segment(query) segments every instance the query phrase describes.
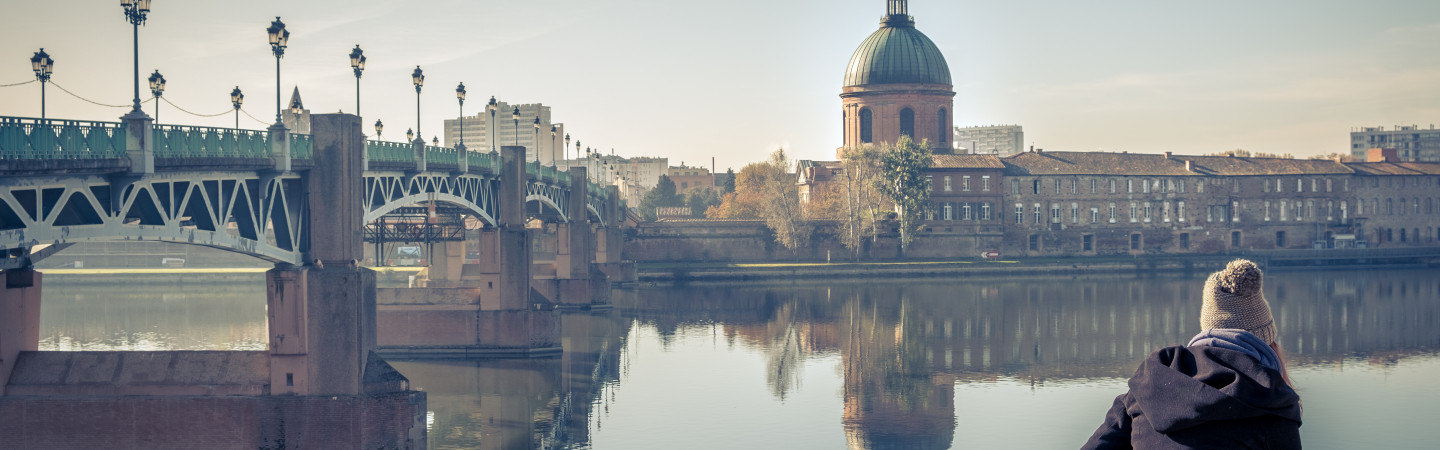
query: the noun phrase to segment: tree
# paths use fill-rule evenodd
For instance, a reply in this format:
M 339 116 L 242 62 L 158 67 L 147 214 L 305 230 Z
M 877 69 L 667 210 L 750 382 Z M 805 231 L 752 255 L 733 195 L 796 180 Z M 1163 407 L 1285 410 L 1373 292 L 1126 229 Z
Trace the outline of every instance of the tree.
M 707 209 L 706 216 L 710 218 L 745 219 L 762 219 L 775 235 L 777 241 L 788 248 L 794 249 L 809 242 L 810 228 L 806 223 L 800 210 L 795 175 L 790 172 L 790 163 L 783 150 L 779 149 L 772 153 L 768 161 L 752 163 L 742 168 L 735 178 L 735 191 L 724 195 L 720 205 Z
M 1333 152 L 1328 154 L 1311 156 L 1310 159 L 1317 160 L 1327 160 L 1341 162 L 1357 162 L 1360 160 L 1353 155 L 1346 153 L 1337 153 Z
M 931 183 L 925 176 L 932 164 L 931 153 L 928 149 L 928 142 L 923 141 L 918 145 L 908 136 L 902 135 L 894 145 L 890 145 L 882 152 L 880 177 L 874 183 L 877 190 L 885 195 L 895 204 L 899 222 L 901 251 L 902 255 L 913 239 L 913 233 L 919 230 L 918 224 L 930 205 L 929 192 Z
M 854 257 L 858 259 L 865 239 L 874 237 L 877 233 L 877 220 L 881 211 L 888 209 L 883 195 L 879 195 L 875 188 L 877 178 L 881 170 L 881 151 L 873 145 L 867 144 L 862 146 L 846 148 L 841 153 L 842 170 L 831 180 L 843 196 L 838 206 L 845 224 L 841 239 L 843 244 L 854 253 Z
M 720 205 L 721 203 L 721 197 L 712 189 L 706 188 L 693 191 L 688 197 L 686 204 L 691 210 L 692 217 L 704 217 L 707 211 L 710 207 Z
M 736 188 L 736 174 L 732 168 L 727 168 L 726 176 L 724 182 L 723 189 L 723 193 L 731 193 L 735 192 Z
M 641 200 L 640 210 L 645 219 L 653 221 L 657 219 L 656 208 L 661 207 L 676 207 L 685 206 L 685 201 L 684 197 L 676 192 L 675 184 L 665 175 L 661 175 L 655 188 L 648 191 Z

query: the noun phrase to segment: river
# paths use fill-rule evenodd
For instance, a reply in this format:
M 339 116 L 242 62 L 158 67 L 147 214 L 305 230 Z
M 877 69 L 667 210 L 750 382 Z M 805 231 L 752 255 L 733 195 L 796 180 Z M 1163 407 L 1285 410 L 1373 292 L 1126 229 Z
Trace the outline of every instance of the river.
M 612 311 L 565 313 L 561 322 L 565 356 L 541 359 L 473 361 L 391 361 L 416 387 L 428 392 L 428 437 L 430 448 L 590 448 L 594 449 L 745 448 L 1076 448 L 1090 435 L 1138 362 L 1154 349 L 1183 342 L 1197 332 L 1202 274 L 834 282 L 791 284 L 714 284 L 617 290 Z M 1271 272 L 1264 289 L 1274 311 L 1294 382 L 1304 402 L 1303 438 L 1308 449 L 1432 448 L 1440 439 L 1432 408 L 1440 398 L 1440 288 L 1440 270 Z M 41 326 L 42 350 L 265 349 L 264 279 L 218 286 L 198 277 L 192 282 L 130 285 L 122 289 L 55 275 L 46 281 Z

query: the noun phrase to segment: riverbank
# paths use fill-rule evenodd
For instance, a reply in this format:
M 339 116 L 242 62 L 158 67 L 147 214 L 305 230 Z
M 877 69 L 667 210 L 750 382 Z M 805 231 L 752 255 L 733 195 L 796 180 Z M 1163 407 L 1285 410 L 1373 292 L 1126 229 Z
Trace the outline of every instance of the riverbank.
M 799 262 L 712 263 L 706 262 L 684 263 L 637 263 L 639 282 L 658 284 L 678 284 L 700 282 L 765 281 L 799 280 L 988 277 L 1097 274 L 1209 273 L 1224 267 L 1230 261 L 1241 256 L 1227 255 L 1187 256 L 1166 255 L 1150 257 L 1019 258 L 998 260 L 909 261 L 899 262 Z M 1408 264 L 1289 265 L 1268 266 L 1266 270 L 1353 269 L 1372 269 L 1427 266 Z
M 171 284 L 189 281 L 202 277 L 205 282 L 223 283 L 240 282 L 257 282 L 264 283 L 264 274 L 270 268 L 236 268 L 56 268 L 40 270 L 48 280 L 62 280 L 67 284 L 110 284 L 123 285 L 128 283 L 145 284 Z M 380 267 L 371 269 L 377 271 L 377 283 L 383 286 L 396 284 L 407 285 L 409 278 L 420 271 L 423 267 Z

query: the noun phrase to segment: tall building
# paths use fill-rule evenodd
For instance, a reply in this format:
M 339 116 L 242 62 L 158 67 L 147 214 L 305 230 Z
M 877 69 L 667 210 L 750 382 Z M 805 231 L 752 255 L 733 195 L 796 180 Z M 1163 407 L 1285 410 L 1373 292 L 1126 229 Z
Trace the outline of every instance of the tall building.
M 470 150 L 487 152 L 502 146 L 518 145 L 526 147 L 526 161 L 536 161 L 537 155 L 542 164 L 549 165 L 555 161 L 564 159 L 564 124 L 551 123 L 551 108 L 540 103 L 512 105 L 505 102 L 497 102 L 494 129 L 495 139 L 491 139 L 491 115 L 484 102 L 472 107 L 478 110 L 475 115 L 463 117 L 464 128 L 463 133 L 465 145 Z M 444 145 L 451 148 L 460 142 L 461 132 L 460 127 L 461 119 L 444 120 Z M 536 143 L 535 118 L 539 117 L 538 143 Z M 513 110 L 518 107 L 520 112 L 518 123 L 513 117 Z M 556 129 L 552 142 L 552 125 Z
M 1358 160 L 1365 161 L 1367 149 L 1375 148 L 1394 149 L 1398 158 L 1402 161 L 1420 161 L 1435 162 L 1440 161 L 1440 132 L 1432 123 L 1428 129 L 1421 129 L 1418 125 L 1395 126 L 1390 131 L 1382 127 L 1364 127 L 1352 128 L 1350 153 Z
M 881 19 L 880 28 L 864 40 L 852 55 L 845 74 L 841 96 L 845 148 L 864 144 L 894 142 L 902 135 L 908 135 L 917 142 L 926 141 L 935 153 L 952 153 L 953 99 L 955 95 L 948 66 L 938 47 L 915 27 L 914 19 L 908 13 L 907 0 L 887 0 L 887 14 Z
M 955 127 L 955 146 L 967 149 L 965 153 L 974 154 L 992 154 L 1002 156 L 1010 156 L 1023 152 L 1024 133 L 1021 125 L 994 125 L 990 126 Z

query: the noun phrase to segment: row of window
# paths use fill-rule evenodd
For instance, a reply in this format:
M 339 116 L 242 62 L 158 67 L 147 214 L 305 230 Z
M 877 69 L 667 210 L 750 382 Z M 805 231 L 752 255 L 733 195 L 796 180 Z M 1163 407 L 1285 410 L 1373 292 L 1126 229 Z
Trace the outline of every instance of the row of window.
M 1083 207 L 1077 202 L 1068 203 L 1068 211 L 1062 203 L 1050 203 L 1047 217 L 1042 203 L 1036 202 L 1031 205 L 1030 212 L 1033 224 L 1038 225 L 1047 222 L 1057 224 L 1067 222 L 1074 224 L 1082 223 L 1097 224 L 1102 222 L 1115 223 L 1120 221 L 1118 203 L 1110 202 L 1102 206 Z M 1150 223 L 1157 220 L 1167 223 L 1173 221 L 1184 223 L 1190 220 L 1185 201 L 1129 202 L 1127 219 L 1129 223 Z M 1316 200 L 1281 200 L 1277 202 L 1267 200 L 1262 202 L 1261 212 L 1264 222 L 1276 218 L 1280 221 L 1291 221 L 1318 220 L 1317 208 L 1319 204 Z M 1212 205 L 1205 210 L 1207 222 L 1241 222 L 1242 202 L 1234 201 L 1229 205 Z M 1324 200 L 1325 221 L 1338 220 L 1344 222 L 1349 220 L 1349 202 L 1343 200 L 1337 203 L 1332 200 Z M 1014 224 L 1026 224 L 1026 209 L 1024 203 L 1016 202 L 1014 212 Z M 1363 215 L 1363 202 L 1360 210 Z
M 1060 194 L 1066 193 L 1077 194 L 1087 187 L 1089 193 L 1096 194 L 1106 191 L 1111 194 L 1119 193 L 1122 189 L 1126 193 L 1187 193 L 1187 179 L 1168 179 L 1164 178 L 1144 179 L 1127 178 L 1122 180 L 1112 179 L 1103 180 L 1094 178 L 1083 180 L 1076 178 L 1066 180 L 1058 178 L 1051 180 L 1048 186 L 1043 179 L 1037 178 L 1031 182 L 1031 193 L 1037 195 L 1049 193 Z M 1332 192 L 1336 184 L 1334 180 L 1329 178 L 1296 178 L 1294 192 L 1305 192 L 1308 179 L 1309 192 Z M 1272 180 L 1263 180 L 1264 192 L 1285 192 L 1286 179 L 1277 178 Z M 1204 193 L 1206 184 L 1217 185 L 1224 184 L 1221 179 L 1206 180 L 1202 179 L 1193 184 L 1197 193 Z M 1020 179 L 1011 179 L 1011 194 L 1020 194 Z M 1231 192 L 1240 193 L 1240 179 L 1230 179 Z M 1345 178 L 1340 183 L 1342 191 L 1349 191 L 1349 179 Z
M 959 183 L 958 190 L 964 192 L 972 191 L 972 176 L 966 175 L 959 177 Z M 951 175 L 944 175 L 942 178 L 943 183 L 941 189 L 945 192 L 951 192 L 957 190 L 953 183 L 954 179 Z M 991 177 L 987 175 L 979 177 L 979 190 L 983 192 L 989 192 L 991 184 Z M 931 191 L 935 190 L 934 176 L 927 176 L 927 181 L 929 181 Z
M 861 108 L 859 112 L 859 129 L 861 143 L 874 143 L 873 127 L 874 115 L 870 108 Z M 909 107 L 901 109 L 899 119 L 900 133 L 918 139 L 915 132 L 915 111 Z M 942 108 L 937 111 L 938 132 L 935 140 L 940 144 L 948 144 L 950 129 L 948 125 L 948 114 L 946 109 Z M 849 125 L 848 112 L 842 113 L 842 123 Z
M 1399 228 L 1398 242 L 1414 241 L 1415 242 L 1440 240 L 1440 228 L 1431 228 L 1427 227 L 1423 236 L 1420 228 L 1407 229 Z M 1380 242 L 1395 241 L 1397 236 L 1396 229 L 1389 228 L 1377 229 L 1377 238 Z M 1136 232 L 1129 235 L 1129 250 L 1140 251 L 1143 245 L 1143 234 Z M 1081 237 L 1081 250 L 1086 252 L 1095 251 L 1096 247 L 1093 235 L 1084 233 Z M 1029 234 L 1028 239 L 1028 251 L 1041 251 L 1041 234 Z M 1229 244 L 1231 248 L 1241 248 L 1243 243 L 1241 230 L 1231 230 Z M 1184 232 L 1178 234 L 1177 245 L 1180 250 L 1190 249 L 1190 233 Z M 1274 233 L 1274 245 L 1280 248 L 1287 247 L 1287 233 L 1281 230 Z M 1329 239 L 1328 232 L 1325 238 Z
M 993 220 L 992 209 L 992 202 L 942 202 L 935 204 L 927 216 L 927 220 L 960 221 L 968 221 L 972 220 L 987 221 Z

